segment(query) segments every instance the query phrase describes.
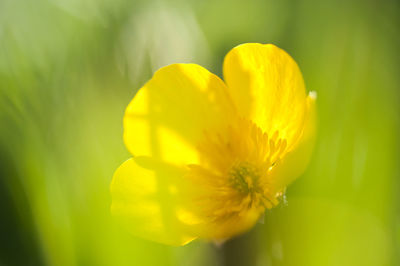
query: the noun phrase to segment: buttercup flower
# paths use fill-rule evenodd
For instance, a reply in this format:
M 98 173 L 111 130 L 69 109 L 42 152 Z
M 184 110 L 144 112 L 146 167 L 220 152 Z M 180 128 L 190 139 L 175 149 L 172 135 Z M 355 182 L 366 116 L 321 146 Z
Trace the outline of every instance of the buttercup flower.
M 127 229 L 137 236 L 167 244 L 182 245 L 196 238 L 221 241 L 247 231 L 256 223 L 266 210 L 276 206 L 287 185 L 301 174 L 308 163 L 312 148 L 315 131 L 315 93 L 306 94 L 303 78 L 297 64 L 286 52 L 271 44 L 250 43 L 237 46 L 226 55 L 223 68 L 224 81 L 200 66 L 193 64 L 174 64 L 162 68 L 141 88 L 128 106 L 124 118 L 124 142 L 133 157 L 122 164 L 115 172 L 111 185 L 112 202 L 111 211 Z

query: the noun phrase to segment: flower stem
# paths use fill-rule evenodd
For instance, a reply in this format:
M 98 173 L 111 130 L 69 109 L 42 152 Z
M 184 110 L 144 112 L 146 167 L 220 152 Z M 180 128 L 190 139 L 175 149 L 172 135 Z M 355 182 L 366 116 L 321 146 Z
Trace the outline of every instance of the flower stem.
M 225 242 L 221 247 L 218 248 L 219 258 L 219 265 L 224 266 L 251 266 L 256 265 L 257 259 L 258 242 L 257 239 L 256 230 L 253 230 L 243 235 Z

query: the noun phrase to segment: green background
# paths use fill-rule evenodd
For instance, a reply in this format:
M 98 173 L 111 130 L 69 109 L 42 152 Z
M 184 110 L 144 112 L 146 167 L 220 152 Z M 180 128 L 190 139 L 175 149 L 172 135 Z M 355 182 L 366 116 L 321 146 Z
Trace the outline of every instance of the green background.
M 400 5 L 398 1 L 366 0 L 362 1 L 326 0 L 248 0 L 244 1 L 186 0 L 177 1 L 87 0 L 0 0 L 0 265 L 218 265 L 369 266 L 400 265 L 400 169 L 399 165 L 400 63 Z M 251 232 L 220 247 L 198 241 L 183 247 L 168 247 L 131 236 L 114 222 L 109 212 L 110 202 L 109 186 L 114 170 L 130 156 L 122 142 L 122 116 L 125 108 L 137 90 L 160 67 L 175 62 L 190 62 L 200 64 L 221 77 L 223 57 L 234 46 L 247 42 L 273 43 L 289 52 L 298 63 L 303 73 L 307 88 L 318 92 L 318 136 L 314 154 L 307 172 L 287 189 L 287 203 L 266 212 L 264 224 L 258 224 Z

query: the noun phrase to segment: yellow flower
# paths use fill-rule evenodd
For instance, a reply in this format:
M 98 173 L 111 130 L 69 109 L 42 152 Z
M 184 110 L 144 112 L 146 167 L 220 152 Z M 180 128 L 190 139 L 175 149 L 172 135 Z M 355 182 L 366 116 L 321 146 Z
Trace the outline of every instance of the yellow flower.
M 202 67 L 194 64 L 174 64 L 162 68 L 141 88 L 128 106 L 124 118 L 124 142 L 133 157 L 122 164 L 115 172 L 111 185 L 112 202 L 111 211 L 132 234 L 151 240 L 172 245 L 183 245 L 196 238 L 221 241 L 249 230 L 258 220 L 265 210 L 276 206 L 286 186 L 301 174 L 308 163 L 313 144 L 315 125 L 315 92 L 307 96 L 301 73 L 296 63 L 286 52 L 271 44 L 250 43 L 237 46 L 228 53 L 224 60 L 223 73 L 225 82 Z

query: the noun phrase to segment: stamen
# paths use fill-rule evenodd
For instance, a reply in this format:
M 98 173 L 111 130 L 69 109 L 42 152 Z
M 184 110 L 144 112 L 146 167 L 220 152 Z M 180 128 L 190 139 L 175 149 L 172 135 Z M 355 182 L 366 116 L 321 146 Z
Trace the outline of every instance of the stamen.
M 205 132 L 203 140 L 199 144 L 198 148 L 200 153 L 200 164 L 189 166 L 189 177 L 200 186 L 204 188 L 203 192 L 200 196 L 199 205 L 204 207 L 203 217 L 212 220 L 227 219 L 244 215 L 251 209 L 262 211 L 266 208 L 271 208 L 277 205 L 279 201 L 278 195 L 269 184 L 271 171 L 275 164 L 279 164 L 280 160 L 287 150 L 287 141 L 278 130 L 268 133 L 263 131 L 250 120 L 240 119 L 235 123 L 216 132 Z M 206 206 L 202 204 L 205 200 L 211 203 Z

